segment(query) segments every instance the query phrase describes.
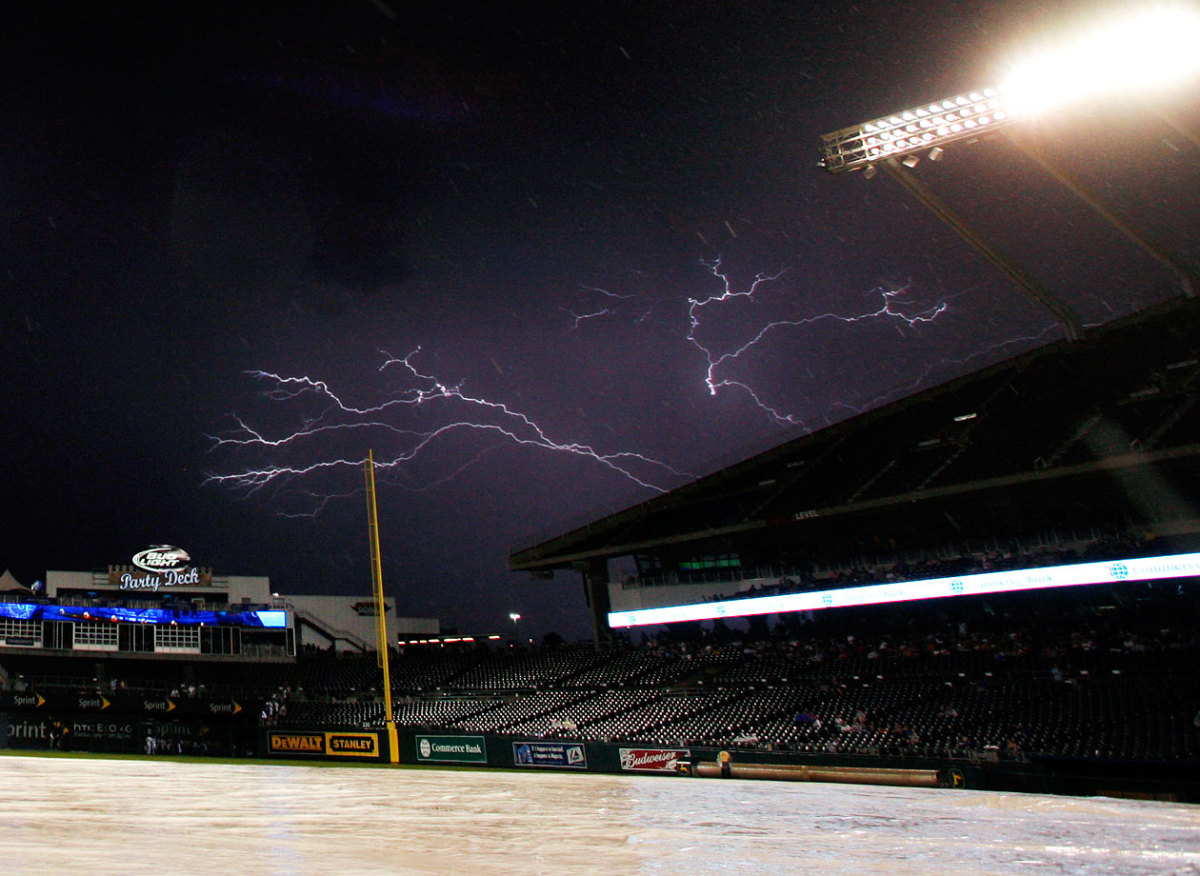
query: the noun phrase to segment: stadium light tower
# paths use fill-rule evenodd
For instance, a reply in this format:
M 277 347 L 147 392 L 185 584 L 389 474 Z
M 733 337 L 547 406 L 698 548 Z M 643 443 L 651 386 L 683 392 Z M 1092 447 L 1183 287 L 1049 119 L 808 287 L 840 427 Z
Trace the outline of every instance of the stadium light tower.
M 1012 121 L 1008 103 L 999 90 L 988 88 L 981 91 L 962 94 L 879 118 L 823 135 L 820 166 L 834 175 L 869 169 L 889 158 L 901 159 L 924 152 L 933 160 L 939 159 L 945 146 L 962 139 L 979 136 L 987 130 L 994 130 Z
M 1200 13 L 1188 6 L 1157 6 L 1131 17 L 1115 21 L 1063 42 L 1052 49 L 1032 54 L 1014 65 L 1000 84 L 914 106 L 823 135 L 819 165 L 834 175 L 862 171 L 869 179 L 882 167 L 947 224 L 1058 318 L 1070 339 L 1080 337 L 1083 329 L 1076 313 L 973 228 L 910 171 L 924 157 L 940 161 L 948 145 L 1006 129 L 1033 118 L 1044 117 L 1086 100 L 1145 93 L 1200 73 Z M 1193 297 L 1199 284 L 1193 271 L 1160 249 L 1103 201 L 1011 129 L 1007 138 L 1128 238 L 1178 275 L 1186 295 Z
M 1032 55 L 1014 65 L 1000 84 L 912 107 L 823 135 L 820 165 L 833 174 L 865 170 L 890 158 L 901 160 L 924 153 L 936 161 L 948 144 L 971 138 L 1093 98 L 1151 91 L 1200 72 L 1200 15 L 1194 9 L 1160 7 L 1088 32 L 1053 49 Z

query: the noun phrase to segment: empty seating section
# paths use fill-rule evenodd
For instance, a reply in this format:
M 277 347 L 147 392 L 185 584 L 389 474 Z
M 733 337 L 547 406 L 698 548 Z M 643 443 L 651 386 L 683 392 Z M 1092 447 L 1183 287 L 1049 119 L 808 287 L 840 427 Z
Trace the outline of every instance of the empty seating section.
M 370 689 L 373 685 L 378 686 L 380 677 L 376 661 L 372 659 L 342 659 L 323 663 L 299 662 L 294 678 L 294 686 L 311 697 L 334 699 L 345 698 Z
M 498 703 L 494 697 L 479 697 L 457 696 L 452 697 L 424 698 L 393 706 L 393 718 L 399 725 L 408 726 L 449 727 L 461 720 L 493 708 Z M 380 714 L 382 722 L 382 708 Z
M 267 696 L 280 687 L 294 682 L 297 667 L 290 663 L 263 663 L 195 662 L 117 659 L 109 661 L 98 655 L 93 659 L 71 656 L 44 656 L 33 651 L 23 654 L 7 654 L 0 658 L 0 678 L 7 677 L 7 684 L 15 690 L 71 690 L 79 692 L 122 692 L 175 697 L 244 697 L 251 700 Z
M 390 674 L 393 691 L 434 691 L 447 686 L 454 687 L 453 681 L 479 662 L 480 656 L 473 652 L 430 653 L 421 651 L 411 651 L 402 655 L 402 659 L 391 662 Z M 374 658 L 370 658 L 371 665 L 375 663 Z
M 778 627 L 762 641 L 666 640 L 599 651 L 587 646 L 497 653 L 434 651 L 397 657 L 395 679 L 441 678 L 440 692 L 399 684 L 394 718 L 400 725 L 512 736 L 692 746 L 758 746 L 799 751 L 909 755 L 1081 758 L 1194 762 L 1200 758 L 1200 730 L 1195 725 L 1200 697 L 1197 581 L 1106 592 L 1099 588 L 1055 594 L 1019 595 L 936 611 L 921 606 L 888 606 Z M 371 718 L 360 704 L 299 713 L 303 718 L 358 725 Z M 309 690 L 321 687 L 318 661 L 298 671 Z M 346 677 L 348 667 L 326 659 L 335 677 Z M 404 669 L 413 660 L 421 672 Z
M 754 746 L 812 752 L 1024 758 L 1079 758 L 1196 764 L 1200 756 L 1200 580 L 1175 581 L 1004 595 L 939 605 L 898 604 L 782 618 L 756 641 L 726 628 L 692 628 L 689 640 L 665 637 L 598 650 L 590 644 L 492 651 L 480 646 L 412 648 L 391 658 L 393 720 L 402 727 L 523 737 L 691 746 Z M 0 675 L 15 689 L 141 692 L 186 697 L 233 697 L 251 709 L 273 701 L 279 708 L 263 709 L 263 722 L 274 726 L 356 729 L 383 725 L 382 675 L 374 656 L 309 652 L 292 664 L 108 660 L 6 655 Z
M 453 679 L 455 685 L 461 688 L 483 690 L 510 690 L 536 688 L 554 684 L 596 663 L 597 659 L 594 649 L 576 646 L 565 646 L 561 649 L 503 651 L 493 659 L 473 665 Z
M 809 697 L 802 688 L 789 688 L 742 694 L 676 720 L 659 728 L 651 734 L 653 741 L 662 743 L 697 744 L 731 746 L 742 742 L 756 745 L 762 738 L 756 731 L 756 726 L 774 716 L 786 716 L 790 722 Z
M 608 720 L 659 699 L 663 693 L 657 689 L 612 689 L 592 693 L 586 697 L 554 711 L 511 726 L 507 731 L 513 734 L 552 737 L 578 737 L 581 728 Z
M 455 720 L 451 723 L 455 728 L 476 732 L 502 732 L 514 725 L 545 714 L 551 713 L 580 698 L 581 694 L 576 691 L 541 691 L 514 698 L 484 712 L 478 713 Z
M 281 727 L 316 727 L 325 726 L 356 729 L 381 725 L 384 720 L 384 709 L 381 703 L 357 702 L 292 702 L 289 707 L 288 713 L 278 721 L 277 725 Z
M 684 670 L 677 656 L 645 652 L 640 651 L 619 652 L 608 655 L 602 661 L 563 681 L 561 686 L 574 688 L 593 689 L 630 683 L 649 684 L 664 684 L 673 680 Z
M 594 741 L 617 740 L 656 742 L 663 744 L 686 744 L 686 740 L 664 729 L 668 725 L 712 708 L 740 696 L 736 691 L 704 691 L 688 693 L 667 693 L 644 704 L 612 716 L 591 722 L 579 728 L 577 738 Z

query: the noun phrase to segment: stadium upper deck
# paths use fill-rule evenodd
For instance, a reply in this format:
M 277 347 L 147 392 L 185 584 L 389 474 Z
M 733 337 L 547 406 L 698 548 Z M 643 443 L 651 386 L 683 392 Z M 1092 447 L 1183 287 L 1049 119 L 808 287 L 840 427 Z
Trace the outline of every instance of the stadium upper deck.
M 583 569 L 599 636 L 606 632 L 604 616 L 611 604 L 607 560 L 625 556 L 636 557 L 639 579 L 673 577 L 683 584 L 714 568 L 731 570 L 846 563 L 878 550 L 936 553 L 950 541 L 1037 538 L 1047 531 L 1125 531 L 1138 536 L 1192 534 L 1200 531 L 1200 441 L 1200 300 L 1178 299 L 1091 330 L 1081 340 L 1056 342 L 968 376 L 798 438 L 759 455 L 732 464 L 683 487 L 510 555 L 510 567 L 538 574 L 557 569 Z

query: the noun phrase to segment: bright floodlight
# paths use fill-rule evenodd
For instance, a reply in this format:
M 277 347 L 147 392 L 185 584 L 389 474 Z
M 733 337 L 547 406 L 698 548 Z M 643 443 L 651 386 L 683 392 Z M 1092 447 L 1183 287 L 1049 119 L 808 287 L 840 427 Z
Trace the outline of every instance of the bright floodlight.
M 1051 49 L 1033 54 L 1019 61 L 1005 77 L 1003 90 L 1014 115 L 1028 115 L 1043 112 L 1074 102 L 1104 95 L 1152 91 L 1183 79 L 1200 69 L 1200 15 L 1193 9 L 1159 7 L 1100 27 Z
M 936 148 L 1072 102 L 1101 95 L 1154 89 L 1200 71 L 1200 14 L 1189 8 L 1156 8 L 1066 42 L 1056 49 L 1032 55 L 1013 67 L 1001 85 L 939 100 L 823 135 L 821 165 L 833 174 L 859 170 L 888 158 L 898 158 Z

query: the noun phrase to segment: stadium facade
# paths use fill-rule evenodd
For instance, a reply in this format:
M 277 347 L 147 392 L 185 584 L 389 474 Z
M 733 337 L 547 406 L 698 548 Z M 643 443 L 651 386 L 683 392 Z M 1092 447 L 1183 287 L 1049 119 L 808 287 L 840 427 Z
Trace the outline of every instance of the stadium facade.
M 127 562 L 95 571 L 48 571 L 45 581 L 26 587 L 6 572 L 0 579 L 0 743 L 18 747 L 72 747 L 122 751 L 159 749 L 183 752 L 252 752 L 258 748 L 257 730 L 283 707 L 299 653 L 375 654 L 378 610 L 371 596 L 286 596 L 274 590 L 268 576 L 223 575 L 193 563 L 186 550 L 172 545 L 154 545 L 132 555 Z M 399 636 L 436 635 L 441 627 L 437 618 L 396 617 L 394 601 L 383 605 L 390 633 Z
M 330 758 L 534 769 L 917 783 L 1064 793 L 1121 793 L 1200 801 L 1200 677 L 1195 672 L 1200 630 L 1200 482 L 1200 306 L 1195 300 L 1175 302 L 1047 347 L 720 468 L 697 482 L 512 555 L 511 566 L 541 574 L 564 568 L 583 571 L 597 632 L 596 643 L 521 649 L 392 623 L 406 643 L 391 664 L 392 713 L 387 715 L 378 660 L 352 644 L 375 621 L 366 598 L 322 602 L 276 597 L 267 578 L 220 577 L 161 544 L 103 572 L 53 572 L 38 593 L 20 587 L 2 600 L 0 741 L 15 747 Z M 639 642 L 621 630 L 679 610 L 656 635 Z
M 219 658 L 294 659 L 298 649 L 315 647 L 363 653 L 375 649 L 377 607 L 370 596 L 292 596 L 274 591 L 267 576 L 219 575 L 186 559 L 158 569 L 143 568 L 135 563 L 112 565 L 101 571 L 48 571 L 45 581 L 26 589 L 10 575 L 0 603 L 0 655 L 10 649 L 68 653 L 85 652 L 137 656 L 172 655 Z M 438 635 L 440 624 L 437 618 L 397 617 L 393 601 L 383 605 L 390 632 L 399 636 Z M 159 546 L 186 556 L 186 552 L 171 546 Z M 155 550 L 139 551 L 135 560 Z

